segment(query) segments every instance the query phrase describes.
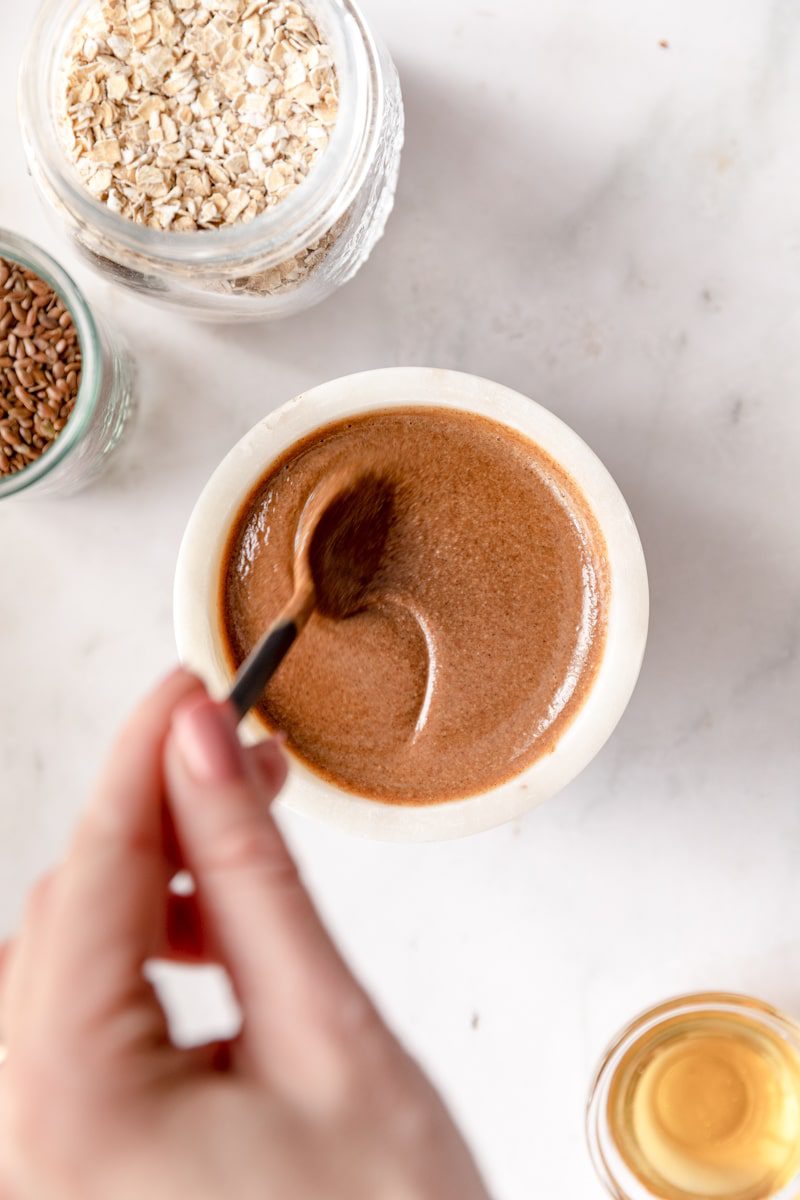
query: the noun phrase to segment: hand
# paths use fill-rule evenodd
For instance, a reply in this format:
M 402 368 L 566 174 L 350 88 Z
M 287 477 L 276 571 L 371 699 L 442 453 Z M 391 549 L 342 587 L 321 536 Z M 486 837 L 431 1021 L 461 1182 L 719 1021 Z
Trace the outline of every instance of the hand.
M 335 950 L 305 891 L 268 808 L 284 782 L 286 767 L 277 741 L 242 751 L 231 711 L 211 702 L 198 681 L 178 671 L 140 708 L 120 738 L 65 861 L 32 895 L 19 939 L 5 951 L 0 969 L 0 1024 L 9 1054 L 0 1074 L 0 1195 L 3 1200 L 392 1200 L 486 1200 L 486 1194 L 466 1148 L 436 1094 L 387 1029 Z M 159 957 L 222 962 L 231 978 L 244 1015 L 242 1035 L 233 1043 L 186 1051 L 171 1045 L 163 1012 L 142 971 L 147 960 Z M 169 882 L 180 866 L 189 868 L 197 885 L 194 897 L 171 895 Z

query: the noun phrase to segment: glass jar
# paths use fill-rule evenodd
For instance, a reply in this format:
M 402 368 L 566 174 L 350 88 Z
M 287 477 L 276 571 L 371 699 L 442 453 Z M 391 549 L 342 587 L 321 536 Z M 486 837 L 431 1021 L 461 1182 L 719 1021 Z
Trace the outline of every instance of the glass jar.
M 403 138 L 403 110 L 398 75 L 387 52 L 378 44 L 353 0 L 305 0 L 304 6 L 331 46 L 339 77 L 340 109 L 329 145 L 304 182 L 284 200 L 247 224 L 212 230 L 185 232 L 155 230 L 116 214 L 89 193 L 62 149 L 58 128 L 64 59 L 71 32 L 91 0 L 44 0 L 22 66 L 20 85 L 20 122 L 31 173 L 48 206 L 59 213 L 79 250 L 95 267 L 136 292 L 195 317 L 222 320 L 277 318 L 301 311 L 324 299 L 356 273 L 381 236 L 394 202 Z
M 71 314 L 78 335 L 82 358 L 81 380 L 75 406 L 62 431 L 47 450 L 29 465 L 11 475 L 0 475 L 0 501 L 13 496 L 43 496 L 77 491 L 97 476 L 107 464 L 110 455 L 121 439 L 134 404 L 134 365 L 122 342 L 91 311 L 82 293 L 68 274 L 45 252 L 25 239 L 0 229 L 0 257 L 16 262 L 32 271 L 55 290 Z
M 721 1200 L 796 1200 L 800 1193 L 800 1026 L 764 1001 L 729 993 L 702 993 L 669 1000 L 637 1017 L 615 1040 L 605 1054 L 592 1085 L 587 1112 L 587 1132 L 591 1156 L 599 1177 L 613 1200 L 697 1200 L 713 1196 Z

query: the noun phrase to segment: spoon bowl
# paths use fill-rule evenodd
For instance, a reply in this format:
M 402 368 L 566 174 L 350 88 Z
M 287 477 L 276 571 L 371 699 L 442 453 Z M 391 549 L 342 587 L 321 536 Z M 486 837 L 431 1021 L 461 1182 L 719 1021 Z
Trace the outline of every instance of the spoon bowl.
M 330 619 L 343 620 L 362 608 L 384 555 L 394 514 L 393 485 L 373 473 L 363 473 L 357 468 L 343 468 L 325 477 L 309 496 L 302 511 L 295 539 L 293 569 L 294 589 L 292 597 L 238 671 L 229 698 L 241 721 L 258 702 L 269 682 L 307 624 L 315 608 Z

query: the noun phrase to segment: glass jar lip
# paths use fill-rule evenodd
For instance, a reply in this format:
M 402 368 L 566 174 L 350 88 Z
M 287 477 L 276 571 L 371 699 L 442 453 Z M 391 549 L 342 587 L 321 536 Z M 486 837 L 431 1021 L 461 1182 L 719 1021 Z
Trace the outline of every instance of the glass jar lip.
M 800 1054 L 800 1024 L 767 1002 L 741 993 L 720 991 L 682 994 L 643 1011 L 631 1021 L 613 1040 L 604 1053 L 593 1078 L 586 1110 L 586 1134 L 591 1159 L 597 1175 L 608 1193 L 616 1200 L 660 1200 L 657 1194 L 646 1188 L 627 1168 L 615 1146 L 613 1148 L 620 1162 L 619 1168 L 607 1151 L 608 1142 L 612 1141 L 608 1125 L 608 1107 L 609 1091 L 619 1065 L 630 1048 L 646 1033 L 675 1017 L 691 1013 L 738 1013 L 747 1015 L 791 1042 Z M 779 1192 L 772 1195 L 769 1200 L 795 1200 L 800 1179 L 799 1174 Z
M 378 47 L 355 0 L 321 0 L 327 16 L 339 25 L 344 58 L 336 60 L 340 75 L 340 111 L 329 146 L 304 181 L 286 199 L 248 223 L 215 230 L 184 232 L 154 230 L 115 213 L 86 190 L 60 147 L 53 93 L 58 78 L 51 58 L 74 23 L 76 12 L 92 0 L 44 0 L 39 10 L 21 63 L 18 100 L 21 126 L 26 149 L 60 201 L 73 216 L 114 244 L 151 263 L 176 267 L 223 268 L 233 260 L 255 258 L 264 263 L 279 262 L 323 236 L 353 202 L 367 174 L 380 133 L 382 106 L 385 102 Z
M 102 372 L 102 346 L 99 330 L 93 314 L 81 290 L 72 278 L 46 251 L 27 239 L 0 227 L 0 256 L 28 268 L 54 289 L 66 305 L 75 323 L 82 354 L 82 373 L 76 404 L 63 430 L 48 449 L 30 465 L 11 475 L 0 477 L 0 500 L 18 494 L 39 482 L 61 463 L 82 440 L 90 427 L 96 411 L 99 398 Z

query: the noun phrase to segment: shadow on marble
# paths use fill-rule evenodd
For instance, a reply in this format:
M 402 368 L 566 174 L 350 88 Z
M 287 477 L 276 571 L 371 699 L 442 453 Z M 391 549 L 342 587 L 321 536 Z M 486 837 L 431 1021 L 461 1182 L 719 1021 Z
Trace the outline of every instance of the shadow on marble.
M 251 418 L 241 368 L 232 371 L 227 356 L 220 351 L 194 355 L 178 349 L 170 339 L 152 339 L 147 331 L 138 333 L 129 331 L 128 336 L 140 366 L 138 409 L 122 444 L 117 450 L 106 474 L 93 487 L 90 494 L 99 498 L 132 495 L 144 489 L 148 494 L 186 489 L 197 495 L 225 454 L 263 413 L 257 413 Z
M 212 340 L 256 353 L 264 360 L 313 370 L 314 381 L 377 366 L 424 364 L 488 373 L 490 367 L 481 354 L 482 330 L 491 342 L 506 338 L 522 340 L 531 333 L 526 316 L 528 298 L 537 286 L 537 266 L 555 229 L 563 229 L 565 206 L 579 209 L 586 199 L 578 149 L 555 143 L 544 112 L 535 120 L 508 96 L 483 86 L 447 85 L 411 65 L 400 62 L 406 112 L 406 141 L 396 205 L 383 239 L 368 263 L 351 283 L 315 309 L 273 325 L 217 327 L 211 331 Z

